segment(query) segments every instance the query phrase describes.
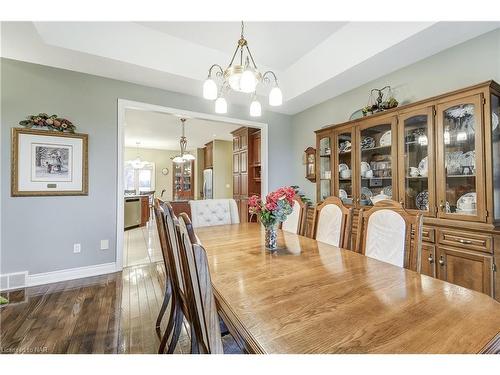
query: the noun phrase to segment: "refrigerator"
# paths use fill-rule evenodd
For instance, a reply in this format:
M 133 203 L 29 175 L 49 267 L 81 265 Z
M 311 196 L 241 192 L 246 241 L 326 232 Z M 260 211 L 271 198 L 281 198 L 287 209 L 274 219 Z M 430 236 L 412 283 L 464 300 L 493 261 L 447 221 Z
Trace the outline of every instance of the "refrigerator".
M 213 199 L 213 170 L 211 169 L 205 169 L 203 172 L 203 199 Z

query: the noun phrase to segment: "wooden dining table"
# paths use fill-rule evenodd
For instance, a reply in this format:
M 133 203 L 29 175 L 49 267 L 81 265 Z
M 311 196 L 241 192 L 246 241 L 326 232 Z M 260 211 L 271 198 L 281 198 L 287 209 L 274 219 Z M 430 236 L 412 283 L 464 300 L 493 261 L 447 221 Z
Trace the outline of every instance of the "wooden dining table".
M 270 252 L 264 248 L 264 232 L 260 225 L 255 223 L 238 224 L 197 228 L 196 233 L 207 252 L 213 287 L 219 313 L 240 346 L 250 353 L 494 353 L 500 351 L 500 303 L 483 294 L 364 256 L 353 251 L 342 249 L 296 234 L 278 231 L 278 251 Z

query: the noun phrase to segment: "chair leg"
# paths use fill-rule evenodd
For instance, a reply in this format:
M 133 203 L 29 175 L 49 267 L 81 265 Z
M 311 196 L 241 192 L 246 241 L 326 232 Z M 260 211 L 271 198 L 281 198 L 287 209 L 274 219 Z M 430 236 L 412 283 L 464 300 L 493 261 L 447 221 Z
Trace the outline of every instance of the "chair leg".
M 164 353 L 167 342 L 174 327 L 177 314 L 177 310 L 179 309 L 177 305 L 177 301 L 175 297 L 175 294 L 172 294 L 172 299 L 170 312 L 166 329 L 162 337 L 161 336 L 161 340 L 158 352 L 159 354 L 163 354 Z
M 174 351 L 180 336 L 184 316 L 180 308 L 177 308 L 175 320 L 173 333 L 172 338 L 167 351 L 167 354 L 172 354 Z
M 172 289 L 170 284 L 167 280 L 167 288 L 166 286 L 163 302 L 159 312 L 159 314 L 156 321 L 156 325 L 155 327 L 158 338 L 162 339 L 161 338 L 161 322 L 168 306 L 169 301 L 170 302 L 172 294 Z M 170 324 L 170 319 L 169 322 Z
M 190 324 L 190 330 L 191 348 L 191 354 L 199 354 L 199 348 L 195 332 L 192 324 Z

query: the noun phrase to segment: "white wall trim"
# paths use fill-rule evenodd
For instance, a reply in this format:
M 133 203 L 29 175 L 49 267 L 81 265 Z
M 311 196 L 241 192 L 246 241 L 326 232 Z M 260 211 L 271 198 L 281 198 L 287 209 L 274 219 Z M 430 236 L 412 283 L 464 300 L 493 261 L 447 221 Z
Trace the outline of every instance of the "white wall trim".
M 194 118 L 210 120 L 220 122 L 226 122 L 243 126 L 253 127 L 261 129 L 261 174 L 262 178 L 261 195 L 263 196 L 267 195 L 268 189 L 268 124 L 249 120 L 245 120 L 207 113 L 189 111 L 168 107 L 135 101 L 118 98 L 117 112 L 117 177 L 117 198 L 116 207 L 117 211 L 116 236 L 116 271 L 121 271 L 123 267 L 124 212 L 123 185 L 124 153 L 125 133 L 124 129 L 125 121 L 125 109 L 131 109 L 164 113 Z
M 43 273 L 33 274 L 28 275 L 27 285 L 28 287 L 64 281 L 107 274 L 116 272 L 116 266 L 115 261 L 111 263 L 107 263 L 89 266 L 61 270 Z

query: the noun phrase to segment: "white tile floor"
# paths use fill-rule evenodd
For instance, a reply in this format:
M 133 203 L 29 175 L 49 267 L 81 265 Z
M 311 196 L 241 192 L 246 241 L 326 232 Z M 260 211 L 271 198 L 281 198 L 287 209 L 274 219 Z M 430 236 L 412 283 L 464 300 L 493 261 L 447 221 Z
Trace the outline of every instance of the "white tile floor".
M 124 231 L 124 267 L 136 266 L 149 263 L 162 261 L 162 256 L 156 224 L 152 217 L 145 226 Z

